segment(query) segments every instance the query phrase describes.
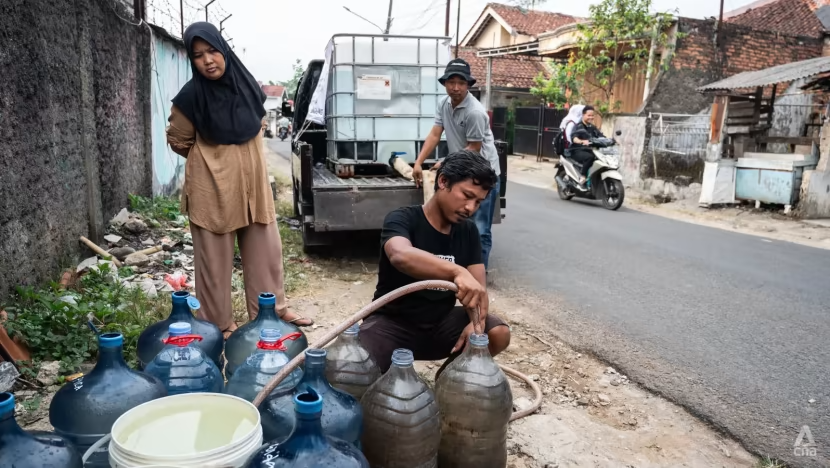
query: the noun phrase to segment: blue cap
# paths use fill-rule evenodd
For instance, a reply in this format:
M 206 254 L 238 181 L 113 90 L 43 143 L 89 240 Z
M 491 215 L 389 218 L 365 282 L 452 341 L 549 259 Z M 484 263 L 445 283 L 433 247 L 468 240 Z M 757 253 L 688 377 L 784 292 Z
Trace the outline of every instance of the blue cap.
M 359 333 L 360 329 L 360 324 L 356 323 L 352 325 L 347 329 L 344 332 L 345 335 L 356 335 Z
M 172 293 L 172 300 L 174 304 L 178 304 L 185 303 L 190 296 L 190 293 L 186 291 L 176 291 Z
M 191 325 L 186 322 L 177 322 L 169 325 L 169 334 L 172 336 L 185 335 L 191 333 Z
M 200 309 L 200 302 L 197 298 L 193 296 L 189 296 L 187 299 L 187 304 L 189 308 L 193 310 L 197 310 Z
M 281 338 L 281 334 L 279 330 L 271 328 L 265 328 L 260 331 L 260 340 L 268 342 L 276 342 Z
M 308 386 L 304 392 L 297 394 L 294 398 L 295 412 L 301 414 L 312 414 L 321 413 L 323 408 L 323 399 L 312 387 Z
M 15 398 L 13 394 L 8 392 L 0 393 L 0 414 L 6 413 L 10 411 L 14 411 L 15 403 Z M 322 403 L 321 406 L 322 409 Z
M 111 348 L 123 346 L 123 334 L 116 332 L 114 333 L 105 333 L 98 336 L 98 343 L 100 348 Z
M 276 303 L 276 297 L 273 293 L 265 292 L 259 295 L 258 301 L 260 306 L 274 306 Z

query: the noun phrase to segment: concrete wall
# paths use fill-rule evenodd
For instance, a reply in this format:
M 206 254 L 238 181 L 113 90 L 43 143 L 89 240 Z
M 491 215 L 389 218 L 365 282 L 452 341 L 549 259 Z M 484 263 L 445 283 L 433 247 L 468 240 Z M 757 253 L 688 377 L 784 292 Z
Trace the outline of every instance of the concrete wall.
M 679 18 L 678 30 L 687 36 L 678 39 L 674 55 L 667 70 L 663 72 L 645 108 L 646 112 L 689 114 L 700 112 L 713 103 L 711 95 L 697 93 L 696 88 L 742 72 L 758 70 L 778 65 L 822 56 L 823 44 L 822 39 L 789 36 L 772 32 L 755 30 L 725 22 L 720 34 L 720 42 L 717 47 L 714 41 L 715 33 L 715 21 Z
M 152 149 L 153 179 L 152 184 L 153 194 L 168 196 L 175 194 L 181 187 L 184 177 L 184 167 L 185 159 L 173 152 L 167 143 L 166 136 L 167 121 L 172 103 L 171 101 L 191 76 L 191 67 L 183 44 L 164 35 L 157 30 L 153 37 L 152 64 L 154 72 L 151 76 L 150 88 L 152 97 Z
M 637 186 L 641 180 L 641 159 L 644 153 L 644 148 L 647 118 L 643 116 L 619 115 L 610 114 L 603 119 L 601 129 L 604 135 L 614 138 L 618 141 L 618 145 L 620 152 L 620 171 L 623 176 L 625 186 Z M 616 135 L 617 130 L 621 131 L 621 135 Z
M 511 45 L 511 35 L 503 28 L 499 22 L 491 19 L 488 24 L 472 46 L 478 48 L 489 48 L 506 46 Z
M 121 9 L 121 5 L 89 0 L 30 0 L 0 2 L 0 36 L 3 40 L 0 56 L 0 67 L 3 71 L 3 85 L 0 89 L 0 301 L 16 286 L 36 284 L 55 277 L 61 267 L 74 264 L 80 252 L 78 237 L 84 235 L 97 238 L 103 235 L 103 223 L 128 203 L 128 193 L 151 194 L 151 164 L 146 155 L 149 151 L 149 35 L 145 27 L 131 26 L 117 16 L 114 9 Z M 131 12 L 120 10 L 121 17 L 132 19 Z

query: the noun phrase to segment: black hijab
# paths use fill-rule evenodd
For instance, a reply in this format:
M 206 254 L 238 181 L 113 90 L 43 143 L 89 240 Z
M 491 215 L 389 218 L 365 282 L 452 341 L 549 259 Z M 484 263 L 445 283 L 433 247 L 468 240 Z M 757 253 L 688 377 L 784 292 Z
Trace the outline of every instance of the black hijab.
M 260 86 L 234 53 L 214 25 L 206 22 L 198 22 L 190 25 L 184 33 L 184 42 L 191 61 L 192 77 L 183 87 L 172 101 L 188 118 L 202 137 L 215 144 L 241 144 L 256 136 L 262 129 L 262 119 L 266 113 L 263 104 L 267 98 Z M 223 76 L 217 80 L 210 80 L 201 75 L 193 63 L 193 43 L 196 38 L 204 40 L 224 56 L 226 69 Z

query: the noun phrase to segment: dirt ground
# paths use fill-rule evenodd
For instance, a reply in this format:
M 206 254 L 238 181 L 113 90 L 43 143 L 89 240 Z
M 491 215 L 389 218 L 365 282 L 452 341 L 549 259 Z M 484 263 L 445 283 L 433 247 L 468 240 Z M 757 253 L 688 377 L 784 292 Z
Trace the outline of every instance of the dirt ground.
M 770 240 L 785 241 L 823 249 L 830 249 L 830 222 L 802 220 L 783 214 L 783 207 L 778 211 L 767 209 L 756 209 L 751 204 L 708 208 L 699 207 L 697 197 L 665 203 L 656 203 L 652 198 L 627 186 L 626 198 L 624 207 L 677 220 L 760 237 Z M 554 165 L 551 161 L 536 162 L 535 158 L 512 156 L 508 160 L 508 177 L 511 181 L 539 188 L 555 191 Z
M 554 328 L 538 320 L 541 304 L 529 304 L 496 291 L 491 293 L 491 312 L 502 316 L 512 326 L 511 346 L 495 360 L 516 369 L 537 381 L 544 393 L 543 405 L 535 414 L 512 423 L 508 433 L 509 468 L 636 467 L 698 467 L 703 468 L 756 466 L 757 460 L 737 443 L 719 434 L 680 407 L 649 393 L 604 363 L 592 357 L 578 353 L 561 342 Z M 372 298 L 376 281 L 376 259 L 370 254 L 351 258 L 309 258 L 305 262 L 307 284 L 289 297 L 289 303 L 299 314 L 315 319 L 316 326 L 306 330 L 311 342 L 368 303 Z M 511 379 L 515 409 L 528 407 L 533 397 L 528 385 Z M 424 379 L 432 382 L 441 362 L 416 362 L 416 369 Z M 275 175 L 286 177 L 286 163 L 272 152 L 270 159 Z M 290 193 L 280 193 L 281 197 L 290 197 Z

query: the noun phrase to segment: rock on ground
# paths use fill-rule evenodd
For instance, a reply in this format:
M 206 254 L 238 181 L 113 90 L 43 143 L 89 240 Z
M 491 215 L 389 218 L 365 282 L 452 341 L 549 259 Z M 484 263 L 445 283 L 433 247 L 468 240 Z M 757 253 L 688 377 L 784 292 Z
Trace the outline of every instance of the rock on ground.
M 20 375 L 18 371 L 14 365 L 10 362 L 2 362 L 0 365 L 0 392 L 7 392 L 11 390 L 16 380 Z
M 41 385 L 46 386 L 50 386 L 56 382 L 59 374 L 60 368 L 60 361 L 48 361 L 42 363 L 39 371 L 37 376 L 37 380 Z
M 86 259 L 81 262 L 77 267 L 76 271 L 79 273 L 93 266 L 98 264 L 98 260 L 97 256 L 93 256 Z
M 130 220 L 130 215 L 129 211 L 125 208 L 123 208 L 110 222 L 115 225 L 122 225 L 126 223 Z
M 141 267 L 145 266 L 150 263 L 150 259 L 147 255 L 140 253 L 133 253 L 126 257 L 124 262 L 126 266 L 135 267 Z
M 104 240 L 112 244 L 116 244 L 122 240 L 122 237 L 114 234 L 109 234 L 105 236 L 104 235 Z
M 124 224 L 125 229 L 131 233 L 136 235 L 145 233 L 149 229 L 146 223 L 141 220 L 137 219 L 132 219 Z
M 136 252 L 132 247 L 117 247 L 110 250 L 109 249 L 109 253 L 119 260 L 122 261 L 126 259 L 126 257 Z

